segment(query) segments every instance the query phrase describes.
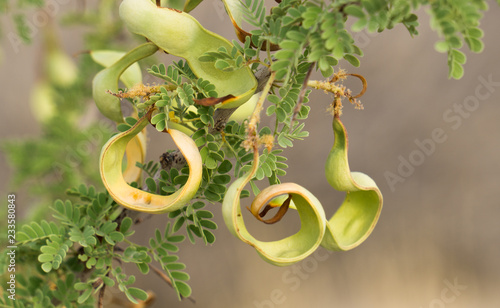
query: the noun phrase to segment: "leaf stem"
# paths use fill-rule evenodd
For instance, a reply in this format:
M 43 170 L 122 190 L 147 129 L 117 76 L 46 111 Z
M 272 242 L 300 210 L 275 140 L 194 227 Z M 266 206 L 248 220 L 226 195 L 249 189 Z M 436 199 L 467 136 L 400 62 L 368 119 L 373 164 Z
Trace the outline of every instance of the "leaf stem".
M 314 67 L 315 63 L 312 63 L 306 74 L 306 76 L 304 80 L 299 94 L 299 98 L 296 106 L 295 107 L 293 115 L 291 121 L 290 125 L 290 129 L 293 129 L 293 125 L 296 120 L 297 116 L 301 109 L 305 95 L 308 83 L 308 81 L 310 78 L 312 71 Z

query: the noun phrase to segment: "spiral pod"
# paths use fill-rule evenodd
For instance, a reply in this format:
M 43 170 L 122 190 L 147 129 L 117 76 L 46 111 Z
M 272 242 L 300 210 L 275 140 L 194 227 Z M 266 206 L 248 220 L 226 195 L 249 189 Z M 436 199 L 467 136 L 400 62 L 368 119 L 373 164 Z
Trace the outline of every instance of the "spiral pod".
M 97 63 L 105 67 L 106 68 L 111 66 L 118 61 L 127 54 L 126 52 L 113 50 L 91 50 L 90 53 L 91 58 Z M 132 64 L 120 75 L 119 79 L 129 89 L 138 84 L 142 83 L 142 75 L 141 68 L 138 62 Z
M 286 266 L 297 262 L 312 254 L 321 243 L 326 227 L 326 220 L 324 211 L 319 202 L 311 193 L 301 186 L 293 183 L 289 183 L 274 185 L 262 190 L 260 194 L 255 198 L 251 206 L 252 213 L 258 212 L 271 200 L 279 195 L 288 194 L 295 205 L 301 220 L 301 229 L 295 234 L 280 240 L 276 241 L 265 242 L 258 240 L 249 233 L 245 225 L 241 212 L 240 199 L 240 195 L 245 186 L 252 178 L 255 174 L 258 164 L 258 154 L 254 154 L 254 158 L 253 167 L 251 171 L 231 184 L 223 201 L 222 210 L 224 220 L 226 225 L 231 233 L 244 242 L 255 248 L 257 252 L 266 262 L 279 266 Z
M 101 50 L 91 52 L 91 57 L 98 63 L 106 67 L 93 78 L 93 97 L 97 107 L 101 113 L 110 119 L 118 123 L 124 122 L 123 116 L 119 99 L 108 92 L 118 93 L 118 83 L 120 79 L 127 87 L 131 87 L 142 81 L 142 77 L 138 61 L 155 53 L 159 48 L 150 42 L 137 47 L 128 53 Z M 144 163 L 146 152 L 146 130 L 136 135 L 126 148 L 127 166 L 123 176 L 128 183 L 140 180 L 141 170 L 136 166 L 136 162 Z
M 347 192 L 346 198 L 340 207 L 328 222 L 325 236 L 321 245 L 330 250 L 350 250 L 360 245 L 372 232 L 377 222 L 381 212 L 383 203 L 382 195 L 376 184 L 370 177 L 363 173 L 350 171 L 348 160 L 348 137 L 344 126 L 339 117 L 335 116 L 333 123 L 333 128 L 335 139 L 334 144 L 330 152 L 325 165 L 325 174 L 329 183 L 334 189 Z
M 335 141 L 326 162 L 325 171 L 327 180 L 334 189 L 347 192 L 346 197 L 343 203 L 330 220 L 326 219 L 323 207 L 319 200 L 306 189 L 296 183 L 286 183 L 269 186 L 257 195 L 250 206 L 250 211 L 257 219 L 266 223 L 273 223 L 278 221 L 286 212 L 288 208 L 297 210 L 301 221 L 301 227 L 300 231 L 289 237 L 274 242 L 263 242 L 256 239 L 246 229 L 241 213 L 240 202 L 240 194 L 244 187 L 254 177 L 258 164 L 258 153 L 254 153 L 253 168 L 249 173 L 235 181 L 230 187 L 223 202 L 223 214 L 224 220 L 230 232 L 244 242 L 254 247 L 260 256 L 269 263 L 280 266 L 290 265 L 303 259 L 312 253 L 320 245 L 329 250 L 350 250 L 360 245 L 372 232 L 378 220 L 382 207 L 382 196 L 374 181 L 365 174 L 358 172 L 350 172 L 347 156 L 348 142 L 346 130 L 337 115 L 333 122 Z M 272 207 L 280 207 L 276 216 L 268 220 L 261 218 Z

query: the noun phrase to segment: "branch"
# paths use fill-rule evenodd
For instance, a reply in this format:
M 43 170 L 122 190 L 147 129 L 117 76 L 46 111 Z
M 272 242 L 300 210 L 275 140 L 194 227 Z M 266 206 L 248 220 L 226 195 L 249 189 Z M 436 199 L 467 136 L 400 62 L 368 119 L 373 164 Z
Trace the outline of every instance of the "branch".
M 149 264 L 149 265 L 157 275 L 161 278 L 168 284 L 173 288 L 173 284 L 170 278 L 162 271 L 153 265 L 151 264 Z M 186 298 L 192 302 L 192 303 L 196 303 L 196 301 L 191 297 Z M 181 299 L 184 299 L 185 297 L 184 298 L 181 294 Z

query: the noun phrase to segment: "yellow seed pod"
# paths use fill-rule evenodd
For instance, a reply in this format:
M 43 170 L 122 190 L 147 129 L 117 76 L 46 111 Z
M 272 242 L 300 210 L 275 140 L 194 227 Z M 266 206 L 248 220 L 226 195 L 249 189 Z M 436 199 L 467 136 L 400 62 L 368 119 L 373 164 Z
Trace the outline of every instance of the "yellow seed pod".
M 123 117 L 120 103 L 120 99 L 107 92 L 108 91 L 116 93 L 118 90 L 118 80 L 120 79 L 129 88 L 142 81 L 142 77 L 139 65 L 137 61 L 152 54 L 159 49 L 153 44 L 149 43 L 141 45 L 128 53 L 115 51 L 101 50 L 91 51 L 91 56 L 93 60 L 106 67 L 94 77 L 93 84 L 93 95 L 96 105 L 103 114 L 109 118 L 119 123 L 123 121 Z M 130 183 L 140 179 L 141 171 L 136 165 L 136 162 L 144 163 L 146 152 L 146 130 L 136 135 L 128 144 L 126 148 L 127 166 L 123 175 L 126 182 Z
M 260 96 L 262 93 L 260 92 L 255 94 L 254 94 L 248 101 L 236 109 L 230 117 L 229 116 L 228 122 L 233 120 L 241 124 L 244 120 L 248 119 L 253 112 L 256 106 Z
M 56 99 L 57 93 L 51 86 L 49 82 L 43 80 L 36 83 L 32 90 L 30 98 L 31 108 L 33 116 L 41 123 L 47 123 L 51 120 L 53 116 L 57 114 L 56 103 Z
M 100 158 L 100 172 L 103 183 L 113 199 L 119 204 L 130 209 L 143 212 L 154 213 L 161 213 L 173 211 L 182 207 L 194 197 L 200 185 L 202 177 L 202 160 L 198 148 L 192 139 L 182 132 L 172 129 L 166 131 L 172 138 L 186 160 L 189 167 L 189 176 L 185 185 L 179 190 L 171 195 L 165 196 L 140 190 L 129 185 L 124 178 L 122 170 L 122 163 L 127 144 L 148 125 L 147 114 L 139 119 L 137 123 L 128 130 L 118 134 L 111 138 L 103 147 Z
M 127 145 L 125 152 L 126 157 L 127 161 L 127 166 L 123 172 L 123 176 L 124 180 L 128 183 L 135 182 L 139 181 L 142 171 L 143 170 L 136 166 L 136 162 L 143 164 L 145 160 L 147 148 L 147 144 L 146 129 L 143 129 L 143 131 L 139 132 Z

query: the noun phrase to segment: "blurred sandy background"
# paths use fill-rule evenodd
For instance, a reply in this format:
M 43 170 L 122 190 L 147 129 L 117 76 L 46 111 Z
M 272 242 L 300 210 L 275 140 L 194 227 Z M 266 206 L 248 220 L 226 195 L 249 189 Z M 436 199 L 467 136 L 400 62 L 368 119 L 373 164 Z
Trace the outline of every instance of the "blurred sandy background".
M 352 251 L 329 253 L 321 248 L 311 257 L 293 266 L 282 268 L 271 266 L 260 259 L 253 249 L 230 235 L 223 223 L 218 204 L 211 205 L 219 225 L 216 244 L 206 247 L 200 243 L 194 246 L 188 242 L 181 244 L 180 259 L 186 263 L 196 304 L 186 301 L 178 302 L 174 292 L 153 274 L 143 280 L 135 268 L 129 268 L 128 273 L 137 273 L 141 288 L 155 291 L 157 299 L 153 307 L 477 307 L 500 307 L 500 154 L 500 38 L 500 8 L 491 0 L 491 7 L 481 25 L 485 32 L 485 51 L 480 55 L 469 53 L 464 78 L 458 81 L 447 79 L 446 55 L 435 52 L 433 45 L 439 39 L 429 28 L 427 16 L 421 12 L 420 36 L 412 39 L 402 25 L 378 35 L 361 33 L 355 36 L 365 54 L 358 69 L 341 62 L 341 67 L 365 76 L 368 81 L 368 92 L 361 98 L 366 110 L 358 111 L 345 104 L 343 119 L 350 137 L 349 159 L 352 170 L 364 172 L 374 178 L 384 194 L 384 206 L 378 226 L 366 242 Z M 324 178 L 323 165 L 332 144 L 331 116 L 325 111 L 331 98 L 319 91 L 311 97 L 312 112 L 306 127 L 312 136 L 287 151 L 290 168 L 285 180 L 299 183 L 312 191 L 322 202 L 328 215 L 333 214 L 345 194 L 332 190 Z M 34 83 L 34 63 L 40 38 L 36 36 L 34 44 L 24 47 L 16 55 L 4 38 L 0 80 L 2 92 L 1 138 L 20 138 L 38 135 L 39 127 L 24 125 L 31 120 L 28 103 L 29 89 Z M 230 39 L 236 38 L 228 18 L 224 18 L 218 1 L 205 1 L 194 13 L 202 24 Z M 272 239 L 299 230 L 299 220 L 290 214 L 280 224 L 271 226 L 258 225 L 246 215 L 248 227 L 260 239 Z M 416 142 L 431 138 L 435 129 L 442 130 L 447 140 L 437 144 L 432 154 L 419 156 Z M 167 215 L 157 215 L 149 222 L 139 226 L 135 236 L 138 241 L 146 241 L 156 227 L 164 228 Z M 400 175 L 403 181 L 391 184 L 386 179 L 388 172 L 398 175 L 400 159 L 409 160 L 422 159 L 412 172 Z M 81 42 L 74 31 L 63 31 L 64 45 L 69 55 L 80 51 Z M 1 182 L 0 191 L 5 192 L 11 171 L 0 153 Z M 152 135 L 150 154 L 152 160 L 169 147 Z M 482 80 L 492 80 L 497 83 L 476 91 Z M 355 91 L 360 87 L 355 78 L 345 83 Z M 462 115 L 455 110 L 464 106 Z M 20 196 L 20 207 L 25 198 Z

